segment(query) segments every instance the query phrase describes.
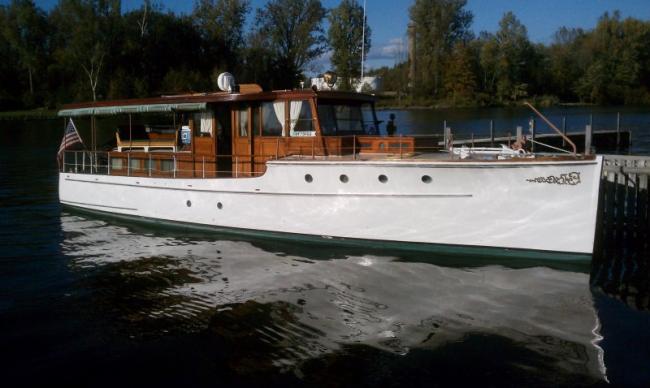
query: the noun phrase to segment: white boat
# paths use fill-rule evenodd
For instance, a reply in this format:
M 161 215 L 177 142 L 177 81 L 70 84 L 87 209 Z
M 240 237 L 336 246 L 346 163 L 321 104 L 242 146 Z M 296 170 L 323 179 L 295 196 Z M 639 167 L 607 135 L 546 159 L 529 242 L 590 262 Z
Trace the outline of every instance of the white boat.
M 566 259 L 593 253 L 602 157 L 578 155 L 533 155 L 505 149 L 453 152 L 437 149 L 437 139 L 414 136 L 380 136 L 372 95 L 312 90 L 264 92 L 254 85 L 241 85 L 236 91 L 68 105 L 58 115 L 71 118 L 78 124 L 85 121 L 93 139 L 116 138 L 105 150 L 93 145 L 90 151 L 64 151 L 59 180 L 59 191 L 61 204 L 102 212 L 246 232 L 270 233 L 285 237 L 323 238 L 366 243 L 370 242 L 428 249 L 469 247 L 480 253 L 495 250 L 500 254 L 547 255 Z M 129 125 L 120 127 L 119 137 L 97 123 L 97 116 L 121 115 Z M 160 126 L 161 119 L 169 120 L 167 126 Z

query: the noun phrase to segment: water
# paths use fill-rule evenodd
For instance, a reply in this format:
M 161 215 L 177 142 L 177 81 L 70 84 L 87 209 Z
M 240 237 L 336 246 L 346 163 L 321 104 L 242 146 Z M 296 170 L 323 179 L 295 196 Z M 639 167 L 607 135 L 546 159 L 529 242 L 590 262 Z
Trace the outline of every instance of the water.
M 508 108 L 474 108 L 433 110 L 429 109 L 413 110 L 382 110 L 378 112 L 378 118 L 387 122 L 390 113 L 396 114 L 397 134 L 442 134 L 445 122 L 452 130 L 456 139 L 470 139 L 472 134 L 477 138 L 482 137 L 489 138 L 490 121 L 493 121 L 495 137 L 515 135 L 517 126 L 521 126 L 526 134 L 529 127 L 529 119 L 534 118 L 536 122 L 537 133 L 553 133 L 554 131 L 527 107 L 512 107 Z M 630 153 L 640 155 L 650 155 L 650 109 L 646 107 L 606 107 L 572 106 L 541 109 L 542 113 L 546 116 L 560 129 L 564 117 L 567 131 L 585 132 L 585 126 L 591 123 L 594 130 L 615 130 L 617 123 L 617 113 L 620 113 L 620 128 L 632 131 L 632 145 Z
M 61 208 L 57 196 L 57 167 L 54 158 L 62 130 L 60 121 L 50 122 L 0 122 L 0 375 L 4 386 L 52 384 L 106 386 L 460 386 L 600 386 L 609 381 L 617 385 L 646 386 L 650 383 L 650 321 L 648 258 L 627 259 L 600 257 L 589 263 L 575 265 L 512 263 L 505 260 L 456 257 L 304 243 L 256 239 L 125 221 Z M 398 112 L 398 119 L 407 117 L 412 112 Z

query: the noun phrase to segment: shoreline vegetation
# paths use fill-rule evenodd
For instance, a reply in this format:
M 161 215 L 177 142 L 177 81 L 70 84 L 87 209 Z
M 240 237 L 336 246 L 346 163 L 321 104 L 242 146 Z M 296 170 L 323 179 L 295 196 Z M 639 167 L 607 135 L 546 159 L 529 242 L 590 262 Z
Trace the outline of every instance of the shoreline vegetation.
M 224 71 L 234 74 L 239 83 L 257 83 L 265 90 L 296 89 L 302 82 L 309 86 L 309 77 L 327 69 L 314 70 L 315 63 L 326 56 L 341 81 L 341 89 L 351 89 L 354 80 L 360 76 L 362 58 L 372 47 L 372 29 L 363 19 L 363 9 L 359 0 L 343 0 L 334 8 L 325 8 L 320 0 L 271 0 L 254 9 L 251 0 L 197 0 L 191 13 L 185 14 L 164 10 L 161 3 L 144 0 L 140 8 L 122 12 L 122 1 L 59 0 L 48 10 L 41 9 L 33 0 L 12 0 L 0 7 L 0 109 L 0 119 L 53 118 L 55 109 L 66 103 L 134 98 L 217 90 L 217 76 Z M 384 92 L 380 92 L 377 107 L 403 109 L 519 106 L 525 100 L 539 107 L 583 105 L 650 105 L 650 21 L 629 17 L 623 19 L 618 11 L 604 12 L 593 29 L 560 27 L 548 45 L 529 41 L 526 27 L 511 11 L 504 14 L 496 31 L 472 32 L 473 14 L 466 8 L 467 0 L 411 0 L 406 37 L 393 47 L 394 66 L 366 70 L 365 75 L 381 77 Z

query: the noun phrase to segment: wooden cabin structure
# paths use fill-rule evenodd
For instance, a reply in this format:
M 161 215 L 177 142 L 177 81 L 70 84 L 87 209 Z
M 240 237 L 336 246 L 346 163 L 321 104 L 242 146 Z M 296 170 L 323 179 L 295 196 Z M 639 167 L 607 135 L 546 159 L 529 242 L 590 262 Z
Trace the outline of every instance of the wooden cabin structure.
M 331 91 L 303 90 L 264 91 L 257 85 L 240 85 L 237 93 L 223 92 L 166 96 L 156 98 L 107 101 L 66 105 L 59 115 L 67 117 L 110 115 L 122 115 L 125 123 L 115 128 L 115 144 L 107 152 L 107 173 L 111 175 L 200 178 L 221 177 L 250 177 L 264 174 L 267 160 L 292 156 L 306 158 L 334 157 L 351 158 L 372 154 L 405 155 L 413 154 L 416 148 L 429 151 L 441 148 L 431 139 L 418 139 L 412 136 L 389 137 L 381 136 L 375 110 L 375 97 L 367 94 Z M 173 113 L 173 121 L 167 125 L 132 124 L 132 117 L 148 113 Z

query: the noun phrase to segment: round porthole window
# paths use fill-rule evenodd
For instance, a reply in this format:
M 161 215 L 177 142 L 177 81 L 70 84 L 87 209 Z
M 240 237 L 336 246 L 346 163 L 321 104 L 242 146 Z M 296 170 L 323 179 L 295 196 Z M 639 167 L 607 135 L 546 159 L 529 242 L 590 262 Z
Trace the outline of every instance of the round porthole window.
M 382 174 L 378 176 L 378 178 L 379 182 L 384 183 L 386 183 L 388 180 L 387 176 Z
M 339 178 L 342 183 L 347 183 L 349 180 L 348 176 L 344 174 L 341 174 Z
M 304 178 L 307 183 L 311 183 L 313 180 L 313 179 L 312 175 L 308 174 L 307 173 L 304 177 Z
M 432 178 L 428 175 L 423 175 L 421 179 L 423 183 L 424 183 L 428 184 L 432 182 Z
M 191 201 L 189 200 L 186 201 L 186 206 L 189 207 L 193 206 L 192 205 Z
M 217 208 L 220 209 L 224 208 L 223 207 L 222 203 L 220 202 L 217 203 Z

